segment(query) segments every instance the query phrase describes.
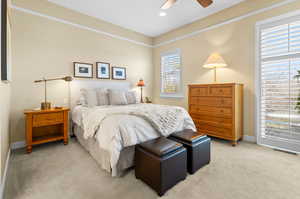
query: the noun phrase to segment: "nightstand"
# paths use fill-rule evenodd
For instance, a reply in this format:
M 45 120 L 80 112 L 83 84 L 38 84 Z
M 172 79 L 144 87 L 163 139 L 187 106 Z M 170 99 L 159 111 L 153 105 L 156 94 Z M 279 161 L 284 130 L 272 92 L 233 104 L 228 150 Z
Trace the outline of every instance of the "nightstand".
M 63 140 L 65 145 L 68 144 L 68 124 L 69 120 L 68 118 L 69 108 L 60 108 L 62 109 L 39 110 L 25 110 L 24 113 L 26 117 L 26 133 L 27 153 L 32 153 L 32 146 L 49 142 Z

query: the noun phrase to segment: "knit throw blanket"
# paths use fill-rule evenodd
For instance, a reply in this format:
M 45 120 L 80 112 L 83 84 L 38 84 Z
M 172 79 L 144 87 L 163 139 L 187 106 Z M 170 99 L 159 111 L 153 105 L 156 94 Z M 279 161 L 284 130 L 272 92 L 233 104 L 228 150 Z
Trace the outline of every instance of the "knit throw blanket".
M 84 133 L 84 138 L 87 139 L 94 136 L 102 121 L 106 118 L 112 115 L 133 115 L 144 118 L 146 120 L 163 136 L 167 136 L 176 131 L 178 127 L 182 125 L 184 121 L 184 119 L 188 114 L 186 110 L 180 107 L 160 105 L 150 104 L 138 104 L 140 105 L 125 106 L 121 106 L 106 108 L 97 107 L 89 109 L 85 114 L 82 121 L 83 125 Z

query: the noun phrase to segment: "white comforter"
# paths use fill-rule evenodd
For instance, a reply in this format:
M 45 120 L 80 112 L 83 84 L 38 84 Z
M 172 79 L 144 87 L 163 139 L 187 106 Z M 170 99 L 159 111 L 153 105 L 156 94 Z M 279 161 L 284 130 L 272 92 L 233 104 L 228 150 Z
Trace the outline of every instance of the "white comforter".
M 95 137 L 99 143 L 99 147 L 109 152 L 110 156 L 110 163 L 112 172 L 112 176 L 116 176 L 116 166 L 118 162 L 121 151 L 126 147 L 133 146 L 142 142 L 156 138 L 160 136 L 167 136 L 174 132 L 184 129 L 191 129 L 195 130 L 195 125 L 186 110 L 180 107 L 160 105 L 150 104 L 134 104 L 136 105 L 118 106 L 105 106 L 90 108 L 84 108 L 84 111 L 81 111 L 81 115 L 76 114 L 76 108 L 73 112 L 72 118 L 75 123 L 81 126 L 84 130 L 84 138 L 87 139 L 91 137 Z M 111 122 L 116 118 L 115 123 Z M 123 117 L 122 121 L 119 117 Z

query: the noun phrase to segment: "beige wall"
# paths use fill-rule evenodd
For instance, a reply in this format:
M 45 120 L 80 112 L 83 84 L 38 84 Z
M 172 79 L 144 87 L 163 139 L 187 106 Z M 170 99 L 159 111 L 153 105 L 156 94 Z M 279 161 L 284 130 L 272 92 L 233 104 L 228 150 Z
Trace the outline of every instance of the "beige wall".
M 0 148 L 1 152 L 0 157 L 1 157 L 0 174 L 1 172 L 0 179 L 0 185 L 2 185 L 6 161 L 9 149 L 10 137 L 9 129 L 10 125 L 10 120 L 9 122 L 10 114 L 10 102 L 11 88 L 10 83 L 7 82 L 7 83 L 0 81 Z M 10 27 L 8 27 L 8 31 L 7 33 L 8 39 L 9 41 L 10 39 Z M 10 58 L 8 56 L 8 64 L 12 63 L 11 62 Z M 10 46 L 8 45 L 8 47 L 9 52 L 10 50 Z M 0 77 L 1 75 L 1 69 L 0 71 Z M 11 42 L 8 41 L 8 44 Z M 0 5 L 0 9 L 1 11 L 1 7 Z
M 13 58 L 14 62 L 12 80 L 12 107 L 11 111 L 12 133 L 12 142 L 21 141 L 25 139 L 24 135 L 25 125 L 24 121 L 23 110 L 27 108 L 35 108 L 40 106 L 40 103 L 43 99 L 43 84 L 33 84 L 34 80 L 44 77 L 60 77 L 66 75 L 73 75 L 73 61 L 92 63 L 98 61 L 109 62 L 116 66 L 123 66 L 127 68 L 127 79 L 134 84 L 142 77 L 146 80 L 145 96 L 152 96 L 152 79 L 153 75 L 152 58 L 152 49 L 144 46 L 134 44 L 127 41 L 121 40 L 51 20 L 19 11 L 13 9 L 12 18 L 12 23 L 13 29 L 12 38 Z M 52 82 L 48 84 L 48 91 L 49 101 L 57 105 L 67 105 L 68 93 L 68 84 L 64 82 Z M 76 17 L 72 20 L 83 20 L 88 23 L 93 23 L 95 19 L 76 13 Z M 55 16 L 62 13 L 64 8 L 54 9 L 50 6 L 51 14 L 48 10 L 47 13 Z M 132 39 L 139 40 L 145 36 L 140 35 L 135 37 L 132 34 Z M 38 11 L 39 7 L 32 4 L 30 8 Z M 132 32 L 122 29 L 122 33 L 134 34 Z M 67 17 L 70 10 L 65 9 Z M 105 80 L 95 80 L 100 82 Z M 25 5 L 29 7 L 30 3 Z M 48 9 L 43 7 L 44 10 Z
M 182 70 L 185 98 L 183 99 L 164 99 L 159 96 L 159 89 L 154 89 L 154 101 L 157 103 L 179 105 L 187 108 L 187 85 L 198 83 L 212 83 L 213 79 L 213 71 L 201 67 L 211 53 L 218 52 L 223 56 L 229 66 L 228 68 L 218 69 L 218 82 L 234 82 L 243 83 L 245 87 L 244 92 L 244 134 L 250 136 L 254 135 L 254 114 L 255 108 L 254 103 L 255 87 L 254 83 L 255 63 L 255 22 L 283 14 L 300 8 L 300 0 L 293 3 L 243 19 L 243 20 L 225 25 L 176 42 L 156 48 L 153 53 L 155 69 L 154 76 L 154 88 L 159 88 L 160 84 L 159 74 L 160 72 L 160 53 L 178 48 L 182 50 Z M 232 13 L 237 13 L 242 14 L 242 11 L 248 11 L 248 6 L 255 2 L 252 6 L 260 7 L 268 2 L 280 2 L 278 1 L 269 1 L 253 0 L 240 5 L 230 9 L 230 13 L 226 10 L 217 14 L 212 16 L 212 20 L 221 22 L 225 18 L 230 18 Z M 161 36 L 155 39 L 155 43 L 165 41 L 176 36 L 182 36 L 182 33 L 186 34 L 202 28 L 203 23 L 211 19 L 204 19 L 188 26 L 184 27 Z
M 182 49 L 183 75 L 184 91 L 187 97 L 187 85 L 193 83 L 207 83 L 212 82 L 213 72 L 201 67 L 210 53 L 217 52 L 221 53 L 228 64 L 228 68 L 218 70 L 218 76 L 219 82 L 237 82 L 245 84 L 245 120 L 244 131 L 246 135 L 253 135 L 254 119 L 254 97 L 255 29 L 254 25 L 258 21 L 292 11 L 300 7 L 299 1 L 274 9 L 215 29 L 153 49 L 85 30 L 41 17 L 14 10 L 12 14 L 13 34 L 13 57 L 14 63 L 13 67 L 12 100 L 11 120 L 12 124 L 12 142 L 24 141 L 24 122 L 23 109 L 38 107 L 43 98 L 43 86 L 38 84 L 33 84 L 34 80 L 43 77 L 54 77 L 73 74 L 72 61 L 92 62 L 101 61 L 111 62 L 113 65 L 126 66 L 129 81 L 135 83 L 141 76 L 147 81 L 146 95 L 153 96 L 156 103 L 179 105 L 187 108 L 187 98 L 181 99 L 164 99 L 159 97 L 160 78 L 160 53 L 178 48 Z M 227 20 L 279 2 L 284 0 L 250 0 L 204 19 L 175 30 L 153 39 L 140 34 L 55 5 L 45 0 L 13 0 L 14 5 L 90 27 L 101 30 L 147 44 L 157 44 Z M 63 82 L 51 82 L 48 89 L 50 101 L 57 105 L 66 105 L 68 85 Z
M 101 30 L 113 34 L 133 40 L 147 44 L 152 44 L 153 38 L 144 35 L 121 27 L 99 19 L 82 14 L 77 12 L 57 5 L 50 2 L 46 0 L 12 0 L 12 4 L 15 6 L 27 9 L 41 13 L 46 15 L 51 16 L 81 25 L 87 26 L 94 29 Z
M 0 179 L 2 179 L 4 173 L 5 165 L 9 148 L 9 123 L 10 103 L 10 85 L 5 83 L 0 82 L 0 105 L 1 103 L 0 112 L 0 129 L 1 153 L 1 177 Z

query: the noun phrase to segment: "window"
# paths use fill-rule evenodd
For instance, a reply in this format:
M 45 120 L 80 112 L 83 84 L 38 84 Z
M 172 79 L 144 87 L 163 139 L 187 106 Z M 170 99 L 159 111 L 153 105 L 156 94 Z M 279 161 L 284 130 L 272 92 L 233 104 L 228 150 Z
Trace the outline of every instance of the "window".
M 258 141 L 262 144 L 290 151 L 300 152 L 300 16 L 296 16 L 277 21 L 258 25 L 259 51 L 259 72 L 259 100 L 258 102 L 259 126 L 258 130 L 259 134 Z
M 182 92 L 181 67 L 181 54 L 179 49 L 176 50 L 171 52 L 163 53 L 161 56 L 161 97 L 183 97 Z

